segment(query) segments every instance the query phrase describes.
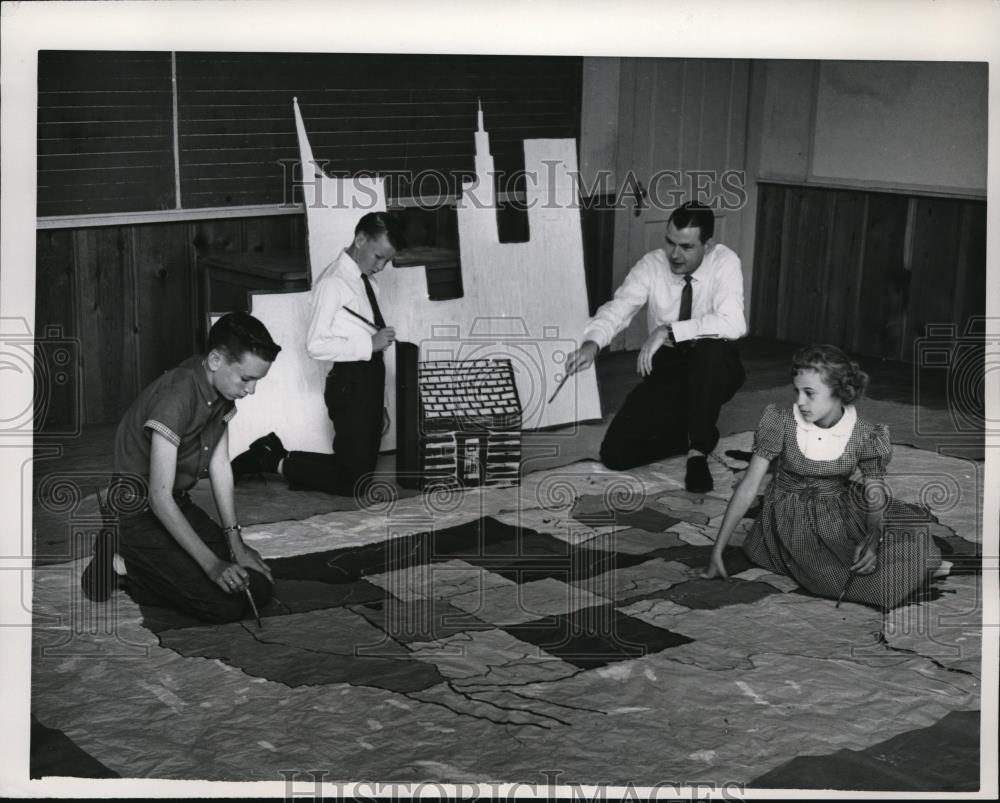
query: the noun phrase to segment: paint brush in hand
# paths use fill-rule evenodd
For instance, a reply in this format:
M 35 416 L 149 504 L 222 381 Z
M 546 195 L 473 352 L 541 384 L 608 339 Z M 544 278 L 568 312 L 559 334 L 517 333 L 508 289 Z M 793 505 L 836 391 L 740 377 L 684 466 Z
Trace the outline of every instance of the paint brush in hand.
M 852 582 L 857 575 L 856 571 L 852 569 L 849 574 L 842 591 L 834 608 L 839 608 Z M 863 543 L 864 547 L 861 554 L 863 555 L 866 550 L 870 547 L 875 535 L 877 531 L 874 531 L 869 534 Z

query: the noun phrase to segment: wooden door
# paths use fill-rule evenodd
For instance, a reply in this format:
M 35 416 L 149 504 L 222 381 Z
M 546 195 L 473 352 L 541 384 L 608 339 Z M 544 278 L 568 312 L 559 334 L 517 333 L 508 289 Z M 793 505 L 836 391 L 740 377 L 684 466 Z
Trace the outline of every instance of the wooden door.
M 746 129 L 749 89 L 749 61 L 728 59 L 647 59 L 623 59 L 621 75 L 619 155 L 616 174 L 621 204 L 616 214 L 614 276 L 615 288 L 622 283 L 628 271 L 643 254 L 662 246 L 668 216 L 679 203 L 696 197 L 716 209 L 716 240 L 738 251 L 742 226 L 753 224 L 742 220 L 745 201 Z M 612 350 L 639 349 L 647 336 L 644 311 L 637 314 L 629 328 L 612 342 Z

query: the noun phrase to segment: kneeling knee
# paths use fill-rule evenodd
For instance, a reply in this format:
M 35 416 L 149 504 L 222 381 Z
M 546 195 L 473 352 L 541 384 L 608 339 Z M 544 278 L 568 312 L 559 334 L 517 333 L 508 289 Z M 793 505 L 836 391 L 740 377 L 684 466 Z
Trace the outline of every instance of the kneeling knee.
M 634 467 L 636 464 L 622 449 L 602 443 L 599 454 L 601 463 L 608 469 L 619 471 L 627 470 Z

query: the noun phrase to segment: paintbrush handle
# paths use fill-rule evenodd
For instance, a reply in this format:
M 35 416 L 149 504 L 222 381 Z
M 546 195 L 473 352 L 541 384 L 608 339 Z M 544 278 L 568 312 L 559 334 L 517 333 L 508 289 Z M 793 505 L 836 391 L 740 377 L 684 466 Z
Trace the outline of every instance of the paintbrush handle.
M 834 608 L 839 608 L 844 598 L 851 583 L 856 575 L 855 571 L 851 571 L 840 595 Z
M 546 404 L 551 404 L 551 403 L 559 392 L 570 376 L 570 372 L 567 372 L 559 383 L 556 389 Z
M 345 306 L 343 309 L 350 314 L 359 320 L 363 322 L 377 331 L 380 330 L 378 326 L 363 316 L 356 312 L 350 308 Z
M 246 594 L 255 618 L 258 629 L 262 629 L 262 624 L 259 612 L 254 600 L 249 585 L 245 589 Z

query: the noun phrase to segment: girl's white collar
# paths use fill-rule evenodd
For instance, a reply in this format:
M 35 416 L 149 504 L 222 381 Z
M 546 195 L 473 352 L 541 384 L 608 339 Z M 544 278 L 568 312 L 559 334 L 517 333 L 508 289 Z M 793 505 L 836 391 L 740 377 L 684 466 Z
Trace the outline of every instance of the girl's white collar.
M 793 404 L 793 413 L 797 426 L 809 432 L 813 431 L 834 438 L 848 438 L 853 431 L 857 418 L 856 408 L 852 405 L 845 405 L 844 413 L 839 421 L 831 427 L 827 428 L 820 427 L 813 423 L 805 421 L 800 414 L 797 404 Z

